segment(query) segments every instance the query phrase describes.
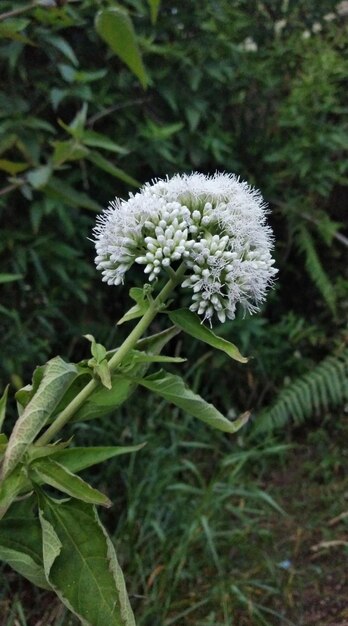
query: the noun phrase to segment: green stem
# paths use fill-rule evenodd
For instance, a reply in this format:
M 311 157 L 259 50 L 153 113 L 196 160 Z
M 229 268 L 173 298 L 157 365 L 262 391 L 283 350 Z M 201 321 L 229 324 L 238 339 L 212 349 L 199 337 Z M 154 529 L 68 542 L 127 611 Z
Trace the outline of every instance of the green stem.
M 168 297 L 173 290 L 182 280 L 186 267 L 182 264 L 166 284 L 158 295 L 153 301 L 143 316 L 125 340 L 113 355 L 108 363 L 110 371 L 114 371 L 122 362 L 124 358 L 142 336 L 149 326 L 164 303 L 167 301 Z M 92 379 L 75 397 L 58 416 L 56 419 L 34 444 L 37 445 L 47 445 L 65 425 L 83 404 L 91 394 L 99 385 L 99 381 Z

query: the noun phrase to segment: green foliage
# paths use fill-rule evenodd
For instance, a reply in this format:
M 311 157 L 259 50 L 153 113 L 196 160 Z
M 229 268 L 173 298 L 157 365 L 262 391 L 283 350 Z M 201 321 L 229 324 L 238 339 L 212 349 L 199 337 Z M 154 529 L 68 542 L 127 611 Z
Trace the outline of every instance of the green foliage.
M 1 11 L 21 11 L 0 22 L 0 67 L 3 80 L 0 96 L 0 150 L 1 288 L 2 372 L 5 387 L 9 377 L 16 390 L 19 410 L 27 416 L 45 370 L 38 367 L 31 386 L 23 387 L 33 367 L 57 353 L 70 360 L 86 359 L 56 405 L 42 414 L 35 427 L 53 419 L 92 377 L 84 342 L 76 343 L 76 337 L 90 332 L 109 347 L 127 330 L 111 328 L 123 313 L 127 293 L 103 286 L 93 268 L 91 234 L 96 213 L 115 195 L 122 196 L 150 178 L 194 169 L 234 171 L 258 186 L 271 206 L 280 274 L 278 285 L 261 317 L 238 319 L 217 329 L 214 342 L 220 342 L 220 352 L 210 352 L 212 335 L 195 325 L 192 336 L 209 334 L 208 348 L 197 348 L 192 341 L 176 339 L 171 360 L 180 359 L 182 347 L 191 360 L 182 378 L 190 380 L 192 391 L 169 373 L 166 380 L 176 384 L 176 407 L 169 412 L 163 401 L 152 403 L 134 380 L 152 381 L 146 372 L 169 337 L 159 336 L 156 348 L 145 341 L 136 347 L 147 352 L 141 360 L 135 350 L 124 370 L 114 374 L 112 391 L 101 385 L 75 417 L 74 432 L 79 444 L 87 439 L 94 446 L 44 447 L 48 457 L 38 458 L 32 444 L 33 430 L 21 439 L 15 467 L 1 488 L 0 509 L 5 516 L 0 529 L 0 552 L 7 562 L 30 580 L 47 588 L 44 564 L 53 586 L 62 587 L 54 569 L 61 558 L 69 577 L 66 555 L 59 551 L 61 521 L 46 509 L 46 536 L 55 541 L 55 551 L 38 552 L 32 546 L 41 530 L 39 519 L 12 501 L 29 489 L 28 474 L 40 490 L 52 460 L 64 468 L 60 489 L 70 476 L 95 462 L 138 449 L 126 443 L 139 432 L 143 441 L 142 414 L 148 413 L 149 444 L 143 458 L 120 471 L 118 464 L 91 475 L 93 486 L 117 485 L 117 511 L 107 511 L 108 525 L 118 529 L 131 549 L 119 546 L 132 578 L 135 603 L 141 606 L 140 624 L 179 623 L 226 626 L 239 606 L 236 621 L 264 624 L 283 619 L 283 612 L 270 617 L 263 605 L 279 593 L 279 567 L 268 558 L 273 541 L 265 522 L 267 506 L 275 506 L 257 486 L 258 470 L 247 487 L 242 469 L 254 460 L 243 450 L 232 449 L 229 437 L 209 432 L 196 419 L 190 432 L 190 418 L 181 409 L 187 393 L 197 403 L 196 389 L 204 385 L 205 409 L 213 400 L 229 420 L 249 407 L 261 412 L 252 432 L 268 432 L 292 419 L 298 424 L 343 403 L 346 398 L 346 350 L 338 356 L 337 346 L 345 337 L 347 289 L 344 197 L 347 185 L 344 65 L 345 26 L 333 0 L 301 0 L 295 3 L 249 2 L 179 3 L 178 7 L 149 0 L 130 0 L 118 8 L 88 0 L 36 6 L 3 0 Z M 231 346 L 232 339 L 250 358 L 244 368 L 231 369 L 222 338 Z M 121 321 L 131 321 L 146 312 L 150 297 L 132 289 L 136 304 Z M 245 571 L 251 550 L 255 558 L 255 536 L 262 544 L 249 571 L 264 572 L 257 576 Z M 79 501 L 76 511 L 88 511 L 88 524 L 92 524 L 92 505 Z M 106 434 L 119 445 L 100 448 Z M 0 434 L 0 456 L 6 452 L 7 437 Z M 293 380 L 274 401 L 275 394 L 287 378 Z M 223 452 L 230 454 L 230 464 L 223 467 L 220 462 Z M 10 544 L 9 525 L 16 534 L 17 545 Z M 254 451 L 258 464 L 266 462 L 258 448 Z M 94 367 L 106 361 L 99 350 Z M 5 397 L 0 402 L 0 422 L 4 415 Z M 117 419 L 102 419 L 117 409 Z M 102 418 L 85 426 L 83 419 Z M 79 613 L 77 598 L 68 598 Z M 315 365 L 329 351 L 334 355 Z M 158 382 L 163 392 L 164 375 Z M 243 430 L 237 445 L 243 445 Z
M 67 502 L 58 502 L 47 496 L 41 495 L 39 502 L 40 521 L 43 535 L 43 560 L 45 575 L 52 587 L 65 605 L 81 619 L 82 623 L 91 624 L 107 623 L 111 626 L 136 626 L 126 591 L 122 573 L 119 566 L 113 546 L 98 518 L 96 511 L 92 506 L 71 500 Z M 115 591 L 119 597 L 117 601 Z
M 243 363 L 247 363 L 248 359 L 242 356 L 235 345 L 218 336 L 204 325 L 196 314 L 187 309 L 180 309 L 182 310 L 170 311 L 169 316 L 172 322 L 179 328 L 191 336 L 213 347 L 226 353 L 229 357 Z
M 348 350 L 346 349 L 336 355 L 329 356 L 308 373 L 288 385 L 280 392 L 273 405 L 259 414 L 252 432 L 256 435 L 260 433 L 265 433 L 284 426 L 290 419 L 298 425 L 315 415 L 319 415 L 326 411 L 342 406 L 348 400 Z

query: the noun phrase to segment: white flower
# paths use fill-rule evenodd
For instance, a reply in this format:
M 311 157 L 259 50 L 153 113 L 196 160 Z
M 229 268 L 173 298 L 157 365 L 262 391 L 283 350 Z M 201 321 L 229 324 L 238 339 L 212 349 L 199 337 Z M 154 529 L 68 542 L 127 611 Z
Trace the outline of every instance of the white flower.
M 274 24 L 274 30 L 276 35 L 280 35 L 282 31 L 286 26 L 287 24 L 287 20 L 285 19 L 279 19 L 281 20 L 277 20 Z
M 312 26 L 312 32 L 315 34 L 320 33 L 322 29 L 322 24 L 321 26 L 320 22 L 315 22 Z
M 271 231 L 266 222 L 266 210 L 260 193 L 239 180 L 235 175 L 217 173 L 212 176 L 195 173 L 189 175 L 176 175 L 170 179 L 154 181 L 143 186 L 137 194 L 131 195 L 127 201 L 116 199 L 98 219 L 94 230 L 97 255 L 95 261 L 106 283 L 118 285 L 124 282 L 125 273 L 135 263 L 143 265 L 149 281 L 153 281 L 163 269 L 183 263 L 186 269 L 182 286 L 190 288 L 193 292 L 191 309 L 210 320 L 215 312 L 221 322 L 234 318 L 237 304 L 252 313 L 256 311 L 265 298 L 266 291 L 277 271 L 273 267 L 271 252 L 273 239 Z
M 249 52 L 255 52 L 258 50 L 258 46 L 257 44 L 252 37 L 247 37 L 243 42 L 241 45 L 241 47 L 244 51 Z

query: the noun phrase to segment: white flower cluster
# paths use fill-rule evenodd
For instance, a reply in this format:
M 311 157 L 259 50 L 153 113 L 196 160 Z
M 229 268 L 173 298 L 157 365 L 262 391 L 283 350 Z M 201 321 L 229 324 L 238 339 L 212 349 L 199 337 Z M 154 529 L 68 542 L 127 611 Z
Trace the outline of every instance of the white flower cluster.
M 123 283 L 125 274 L 134 262 L 143 266 L 149 281 L 155 280 L 162 269 L 184 263 L 186 270 L 182 286 L 193 290 L 191 310 L 210 320 L 215 312 L 222 323 L 226 318 L 233 319 L 238 301 L 248 312 L 255 312 L 265 297 L 266 291 L 277 271 L 273 266 L 274 261 L 271 256 L 272 234 L 266 223 L 266 210 L 260 193 L 252 189 L 234 175 L 217 173 L 212 176 L 194 173 L 190 175 L 176 175 L 170 179 L 155 181 L 151 184 L 147 184 L 135 195 L 131 195 L 127 201 L 116 199 L 98 219 L 94 232 L 97 255 L 95 260 L 98 270 L 102 271 L 104 282 L 116 285 Z

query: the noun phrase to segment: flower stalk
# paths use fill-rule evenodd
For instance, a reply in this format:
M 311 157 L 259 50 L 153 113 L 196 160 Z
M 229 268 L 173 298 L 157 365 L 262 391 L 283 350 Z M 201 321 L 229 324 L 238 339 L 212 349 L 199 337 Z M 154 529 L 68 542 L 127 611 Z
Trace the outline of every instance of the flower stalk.
M 182 282 L 185 272 L 185 267 L 182 263 L 175 273 L 173 270 L 170 278 L 163 288 L 154 300 L 150 301 L 148 309 L 121 345 L 113 355 L 108 364 L 110 372 L 114 372 L 119 366 L 127 355 L 134 347 L 139 339 L 141 338 L 156 316 L 158 312 L 162 310 L 169 296 L 176 286 Z M 56 419 L 34 444 L 40 446 L 47 445 L 69 421 L 78 410 L 95 390 L 99 384 L 97 380 L 92 379 L 75 397 L 58 416 Z

